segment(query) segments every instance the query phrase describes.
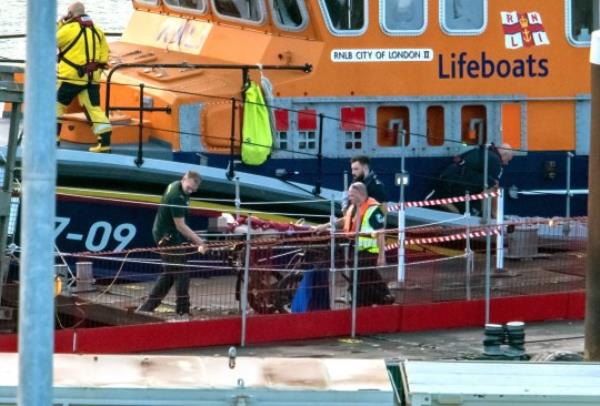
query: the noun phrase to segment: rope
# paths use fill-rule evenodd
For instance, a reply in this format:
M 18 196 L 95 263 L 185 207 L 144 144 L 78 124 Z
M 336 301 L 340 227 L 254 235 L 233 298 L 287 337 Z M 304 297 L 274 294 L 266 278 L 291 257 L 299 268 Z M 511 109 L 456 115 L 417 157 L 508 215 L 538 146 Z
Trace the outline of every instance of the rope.
M 107 287 L 101 292 L 96 296 L 93 298 L 89 300 L 93 302 L 96 301 L 107 293 L 117 281 L 123 269 L 124 265 L 127 261 L 129 254 L 127 254 L 123 259 L 122 263 L 117 272 Z
M 331 238 L 330 233 L 319 235 L 308 229 L 297 229 L 279 232 L 275 231 L 265 234 L 254 234 L 252 240 L 252 249 L 260 249 L 274 247 L 292 246 L 300 244 L 310 245 L 321 244 L 328 245 Z M 465 225 L 449 228 L 428 226 L 421 229 L 411 227 L 410 234 L 422 234 L 428 232 L 445 232 L 444 235 L 410 238 L 406 239 L 406 245 L 433 244 L 464 240 L 467 236 Z M 539 219 L 524 221 L 511 221 L 472 229 L 469 233 L 470 238 L 483 237 L 487 235 L 497 235 L 508 226 L 522 226 L 542 224 L 546 225 L 550 222 L 554 225 L 576 222 L 587 222 L 586 216 L 570 219 L 559 218 L 551 219 Z M 221 234 L 230 239 L 221 241 L 210 241 L 206 243 L 210 252 L 229 252 L 245 247 L 245 234 Z M 184 244 L 179 246 L 167 247 L 136 248 L 117 252 L 127 256 L 138 253 L 152 253 L 156 254 L 169 253 L 179 250 L 188 250 L 194 246 L 188 244 Z M 109 258 L 116 253 L 112 251 L 94 252 L 62 253 L 62 256 L 94 258 L 100 259 Z M 353 241 L 356 233 L 336 232 L 334 236 L 338 245 Z M 399 229 L 386 229 L 371 233 L 359 233 L 359 236 L 371 236 L 381 233 L 397 233 Z M 386 244 L 386 250 L 397 248 L 399 243 Z M 299 227 L 290 224 L 283 227 Z

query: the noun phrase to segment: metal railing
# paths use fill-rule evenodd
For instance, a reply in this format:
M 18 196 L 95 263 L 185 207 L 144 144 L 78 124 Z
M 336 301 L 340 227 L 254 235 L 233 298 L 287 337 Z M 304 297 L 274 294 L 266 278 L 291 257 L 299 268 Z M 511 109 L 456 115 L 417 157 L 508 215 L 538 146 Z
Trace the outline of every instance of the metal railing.
M 452 227 L 428 226 L 407 229 L 404 279 L 399 283 L 397 276 L 398 251 L 392 245 L 386 249 L 387 265 L 378 267 L 373 255 L 353 254 L 351 247 L 356 236 L 342 233 L 315 235 L 307 230 L 294 233 L 253 230 L 252 223 L 236 233 L 205 235 L 211 248 L 208 253 L 200 254 L 192 247 L 154 248 L 112 252 L 60 254 L 61 293 L 57 298 L 57 321 L 62 328 L 94 327 L 103 325 L 153 323 L 177 319 L 176 306 L 181 297 L 172 291 L 162 299 L 162 304 L 152 313 L 134 312 L 147 298 L 156 278 L 168 269 L 172 276 L 190 278 L 189 296 L 192 319 L 211 320 L 234 317 L 242 318 L 241 344 L 246 345 L 246 327 L 249 319 L 271 314 L 291 314 L 315 311 L 344 310 L 351 311 L 353 322 L 348 333 L 353 338 L 367 320 L 361 318 L 358 308 L 386 305 L 408 305 L 462 301 L 485 300 L 493 316 L 493 298 L 578 291 L 585 289 L 586 218 L 510 222 L 480 226 Z M 506 234 L 505 262 L 502 269 L 486 270 L 485 237 L 499 228 Z M 17 285 L 10 281 L 6 287 L 8 302 L 16 300 Z M 385 231 L 389 241 L 396 241 L 397 229 Z
M 145 83 L 140 83 L 137 85 L 140 90 L 140 99 L 139 106 L 115 106 L 111 105 L 111 96 L 112 78 L 115 73 L 120 70 L 132 68 L 167 69 L 181 69 L 198 70 L 203 69 L 226 70 L 237 70 L 241 71 L 241 100 L 243 105 L 245 94 L 245 90 L 249 80 L 249 72 L 252 70 L 277 70 L 311 72 L 313 67 L 309 64 L 289 66 L 281 65 L 249 65 L 227 64 L 204 64 L 182 63 L 169 64 L 159 63 L 152 64 L 148 63 L 121 63 L 112 67 L 107 75 L 105 99 L 106 103 L 105 112 L 108 118 L 111 111 L 135 111 L 139 112 L 139 136 L 137 157 L 135 161 L 136 165 L 141 166 L 143 163 L 143 112 L 164 112 L 171 115 L 172 106 L 160 107 L 148 107 L 144 106 L 144 93 Z M 230 155 L 230 163 L 227 175 L 231 181 L 234 177 L 234 156 L 235 124 L 235 112 L 236 106 L 234 97 L 232 104 L 231 140 Z

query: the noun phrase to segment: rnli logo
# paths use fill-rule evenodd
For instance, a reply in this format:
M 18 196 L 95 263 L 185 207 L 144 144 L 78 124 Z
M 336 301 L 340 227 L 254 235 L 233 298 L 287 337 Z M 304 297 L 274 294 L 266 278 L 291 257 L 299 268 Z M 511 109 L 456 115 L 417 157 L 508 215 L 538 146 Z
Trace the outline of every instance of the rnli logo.
M 505 41 L 505 47 L 509 49 L 516 49 L 524 47 L 528 47 L 551 44 L 543 27 L 541 15 L 537 12 L 518 13 L 516 10 L 509 12 L 501 12 L 501 17 Z
M 197 21 L 183 20 L 172 18 L 167 18 L 161 25 L 154 39 L 155 42 L 161 45 L 166 45 L 167 49 L 171 49 L 183 52 L 196 53 L 201 50 L 210 30 L 209 25 Z

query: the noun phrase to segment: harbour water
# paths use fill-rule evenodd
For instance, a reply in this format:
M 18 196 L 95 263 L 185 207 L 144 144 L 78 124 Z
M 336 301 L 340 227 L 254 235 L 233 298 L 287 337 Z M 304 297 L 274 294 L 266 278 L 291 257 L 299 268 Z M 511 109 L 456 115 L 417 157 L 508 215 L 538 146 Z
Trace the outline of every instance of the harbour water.
M 98 25 L 106 32 L 122 32 L 132 13 L 133 9 L 131 1 L 123 0 L 90 0 L 83 1 L 89 14 Z M 2 2 L 2 9 L 0 12 L 0 36 L 14 34 L 22 34 L 26 32 L 26 6 L 27 0 L 7 0 Z M 13 59 L 25 59 L 25 39 L 16 39 L 4 40 L 0 39 L 0 59 L 4 58 Z M 57 0 L 57 18 L 65 14 L 68 6 L 75 0 Z

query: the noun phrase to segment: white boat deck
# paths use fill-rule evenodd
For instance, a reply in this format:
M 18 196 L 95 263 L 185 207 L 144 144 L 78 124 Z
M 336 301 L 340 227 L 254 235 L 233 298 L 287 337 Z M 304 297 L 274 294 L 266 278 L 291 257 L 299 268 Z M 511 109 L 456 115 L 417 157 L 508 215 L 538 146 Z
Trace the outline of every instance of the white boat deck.
M 460 362 L 403 361 L 400 366 L 405 399 L 413 406 L 460 405 L 470 406 L 479 405 L 596 405 L 600 404 L 600 363 L 547 363 L 474 361 Z
M 392 386 L 383 360 L 284 358 L 264 358 L 242 357 L 235 359 L 235 367 L 230 369 L 228 357 L 117 355 L 60 355 L 54 355 L 54 402 L 64 406 L 87 405 L 162 405 L 179 406 L 188 405 L 294 405 L 316 404 L 321 405 L 393 405 Z M 4 405 L 17 405 L 16 393 L 18 382 L 18 354 L 0 354 L 0 402 Z

